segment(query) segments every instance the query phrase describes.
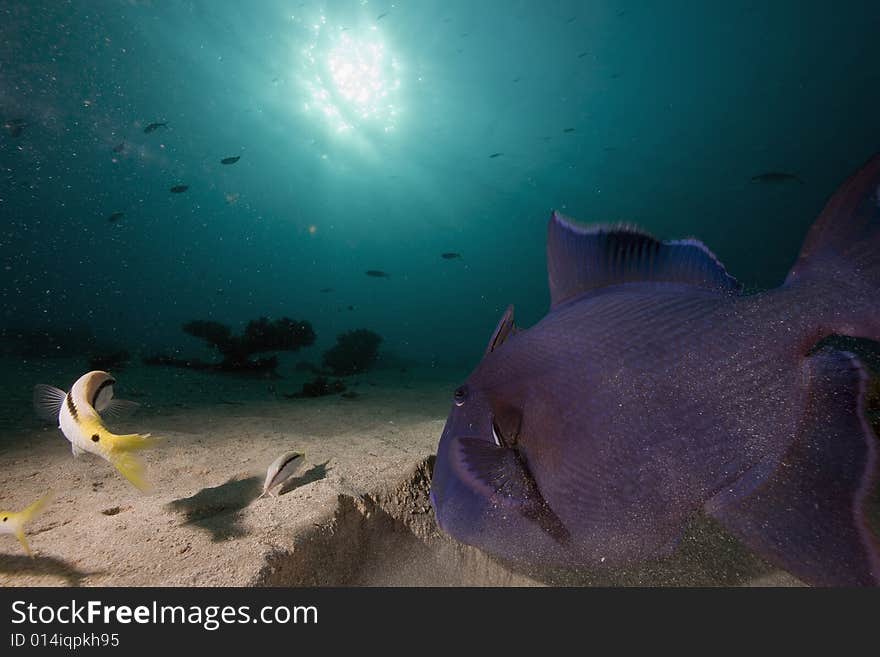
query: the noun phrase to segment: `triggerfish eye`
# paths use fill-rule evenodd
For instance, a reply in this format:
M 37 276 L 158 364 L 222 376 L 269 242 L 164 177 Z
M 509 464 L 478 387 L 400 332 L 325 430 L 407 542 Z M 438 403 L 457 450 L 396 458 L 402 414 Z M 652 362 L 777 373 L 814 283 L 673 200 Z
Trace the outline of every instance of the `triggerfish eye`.
M 455 390 L 454 395 L 454 401 L 456 406 L 462 406 L 467 398 L 468 394 L 467 387 L 465 386 L 461 386 Z

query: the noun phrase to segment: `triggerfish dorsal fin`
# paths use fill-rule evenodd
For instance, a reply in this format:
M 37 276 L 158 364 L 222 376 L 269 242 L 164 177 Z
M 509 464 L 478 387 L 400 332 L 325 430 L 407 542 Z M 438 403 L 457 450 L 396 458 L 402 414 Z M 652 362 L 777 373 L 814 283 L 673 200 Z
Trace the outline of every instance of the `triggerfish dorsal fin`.
M 549 222 L 547 247 L 548 273 L 552 307 L 591 290 L 624 283 L 641 282 L 666 282 L 687 284 L 729 293 L 739 293 L 742 287 L 703 243 L 695 239 L 660 241 L 648 234 L 628 226 L 581 226 L 554 211 Z
M 523 516 L 535 522 L 556 541 L 563 544 L 569 541 L 570 535 L 566 527 L 545 501 L 521 456 L 513 449 L 496 445 L 479 438 L 464 437 L 456 439 L 453 449 L 453 465 L 465 483 L 476 491 L 489 496 L 494 503 L 517 510 Z

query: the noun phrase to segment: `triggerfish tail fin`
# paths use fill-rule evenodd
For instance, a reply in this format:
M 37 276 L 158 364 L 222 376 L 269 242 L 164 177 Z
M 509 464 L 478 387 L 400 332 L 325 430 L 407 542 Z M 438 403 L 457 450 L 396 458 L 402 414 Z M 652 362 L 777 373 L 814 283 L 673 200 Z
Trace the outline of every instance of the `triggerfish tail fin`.
M 806 405 L 799 422 L 796 438 L 780 460 L 758 465 L 709 501 L 705 509 L 755 552 L 810 584 L 820 586 L 880 586 L 880 543 L 875 528 L 871 528 L 870 498 L 880 479 L 877 440 L 863 413 L 867 376 L 856 357 L 848 352 L 823 349 L 808 359 L 810 369 Z
M 829 308 L 822 319 L 824 332 L 880 340 L 880 313 L 876 312 L 880 304 L 880 154 L 876 154 L 857 172 L 842 184 L 830 199 L 808 233 L 797 261 L 788 274 L 786 286 L 801 283 L 825 285 L 829 283 L 837 284 L 835 290 L 823 290 L 819 293 L 826 297 L 838 296 L 842 305 Z
M 18 524 L 14 534 L 28 555 L 33 556 L 25 534 L 25 526 L 39 514 L 52 497 L 52 491 L 45 495 L 19 513 Z
M 143 492 L 149 492 L 150 486 L 146 480 L 143 466 L 139 459 L 129 452 L 119 452 L 114 454 L 110 457 L 110 461 L 125 478 L 137 488 Z

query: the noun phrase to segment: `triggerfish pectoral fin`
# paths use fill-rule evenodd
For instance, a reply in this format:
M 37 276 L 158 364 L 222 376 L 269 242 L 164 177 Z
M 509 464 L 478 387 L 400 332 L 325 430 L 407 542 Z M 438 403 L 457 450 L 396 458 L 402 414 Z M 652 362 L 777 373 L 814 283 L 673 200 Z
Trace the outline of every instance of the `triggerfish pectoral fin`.
M 876 439 L 864 416 L 866 375 L 856 357 L 846 352 L 823 350 L 809 358 L 811 370 L 807 405 L 800 423 L 797 437 L 779 462 L 756 475 L 754 471 L 707 503 L 707 511 L 757 553 L 813 586 L 860 586 L 880 584 L 880 544 L 871 530 L 866 515 L 868 499 L 880 478 Z
M 568 530 L 548 505 L 541 495 L 521 456 L 513 449 L 494 445 L 481 438 L 457 438 L 453 454 L 453 464 L 464 482 L 474 490 L 491 498 L 497 503 L 514 508 L 526 518 L 533 521 L 559 543 L 565 543 L 571 538 Z

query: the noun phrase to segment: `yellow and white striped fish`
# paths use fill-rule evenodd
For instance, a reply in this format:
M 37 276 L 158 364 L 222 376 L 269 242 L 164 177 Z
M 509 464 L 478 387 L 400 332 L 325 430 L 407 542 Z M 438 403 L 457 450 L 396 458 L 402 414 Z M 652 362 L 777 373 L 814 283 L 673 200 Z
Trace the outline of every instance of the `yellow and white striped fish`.
M 25 535 L 25 525 L 37 515 L 43 508 L 52 496 L 51 491 L 20 512 L 0 511 L 0 534 L 11 534 L 15 535 L 29 556 L 33 556 Z
M 48 385 L 38 384 L 34 390 L 34 406 L 39 416 L 49 421 L 56 422 L 66 438 L 70 441 L 74 457 L 86 452 L 97 455 L 114 465 L 121 474 L 140 490 L 147 490 L 149 486 L 144 478 L 143 467 L 131 452 L 151 447 L 156 441 L 150 439 L 150 434 L 135 434 L 119 435 L 111 433 L 104 425 L 101 415 L 121 415 L 139 406 L 134 402 L 112 399 L 115 380 L 109 373 L 102 371 L 92 371 L 80 377 L 68 393 Z

